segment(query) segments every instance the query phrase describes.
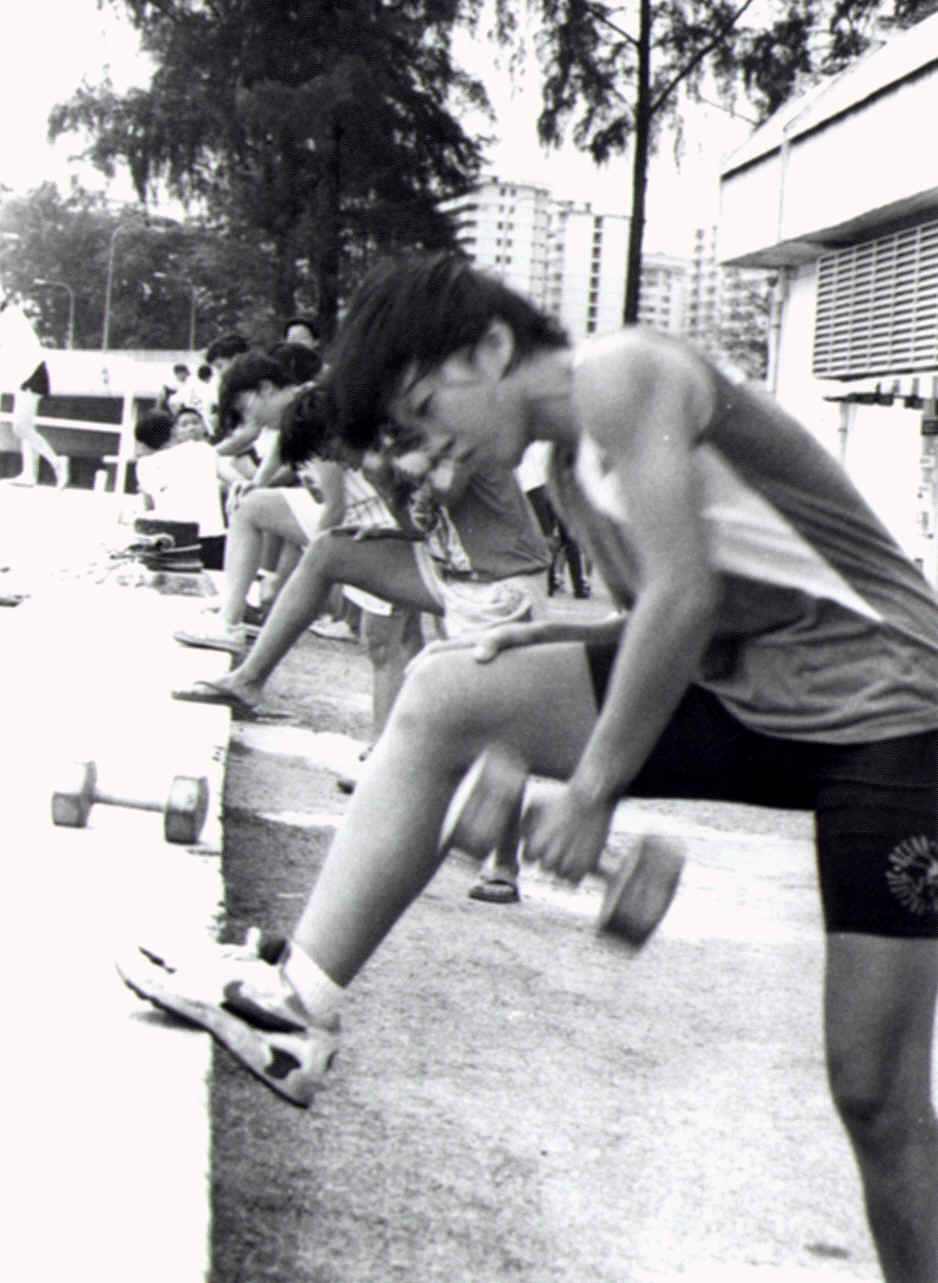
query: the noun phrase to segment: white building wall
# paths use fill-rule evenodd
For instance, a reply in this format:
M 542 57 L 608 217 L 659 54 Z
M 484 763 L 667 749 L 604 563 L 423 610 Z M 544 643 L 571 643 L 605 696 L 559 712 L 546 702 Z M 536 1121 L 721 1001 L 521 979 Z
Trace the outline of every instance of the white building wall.
M 780 404 L 801 421 L 843 466 L 863 496 L 909 556 L 918 563 L 932 584 L 938 584 L 938 517 L 936 513 L 938 474 L 934 469 L 934 452 L 921 432 L 922 411 L 904 408 L 898 401 L 891 406 L 832 401 L 824 398 L 843 398 L 852 388 L 849 382 L 816 379 L 811 373 L 817 273 L 815 262 L 787 273 L 787 290 L 778 339 L 780 343 L 777 373 L 772 389 Z
M 782 204 L 781 239 L 789 239 L 844 222 L 863 212 L 904 200 L 938 184 L 938 148 L 923 145 L 922 123 L 934 118 L 938 93 L 938 70 L 922 77 L 892 90 L 833 122 L 790 148 Z
M 812 360 L 816 291 L 817 267 L 814 262 L 781 274 L 782 287 L 785 291 L 780 328 L 774 341 L 778 343 L 778 361 L 777 370 L 770 389 L 785 408 L 808 427 L 836 458 L 840 458 L 842 448 L 839 435 L 840 415 L 838 404 L 826 401 L 825 397 L 841 394 L 843 385 L 835 381 L 816 379 L 812 373 Z
M 924 123 L 933 119 L 938 91 L 938 67 L 911 66 L 907 80 L 890 86 L 874 74 L 881 63 L 860 61 L 856 68 L 835 79 L 825 91 L 809 94 L 801 110 L 796 104 L 768 123 L 728 161 L 721 182 L 720 235 L 721 257 L 735 259 L 791 241 L 810 242 L 813 236 L 879 210 L 902 210 L 938 188 L 938 149 L 925 144 Z M 938 23 L 933 19 L 921 24 L 932 47 L 929 56 L 938 56 Z M 843 114 L 824 115 L 836 106 Z M 902 39 L 916 39 L 911 30 Z M 849 93 L 859 95 L 851 103 Z

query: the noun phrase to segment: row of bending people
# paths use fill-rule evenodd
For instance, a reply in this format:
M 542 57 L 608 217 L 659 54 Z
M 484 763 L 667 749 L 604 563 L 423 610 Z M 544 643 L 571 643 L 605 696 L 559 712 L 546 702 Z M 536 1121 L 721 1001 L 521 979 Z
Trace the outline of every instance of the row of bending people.
M 436 616 L 447 639 L 478 634 L 495 625 L 543 617 L 546 607 L 544 576 L 550 555 L 512 470 L 494 462 L 434 469 L 422 455 L 397 442 L 395 448 L 356 452 L 336 438 L 328 405 L 328 386 L 296 388 L 263 375 L 258 363 L 242 358 L 227 373 L 221 403 L 232 403 L 240 414 L 280 423 L 278 453 L 309 480 L 300 489 L 251 490 L 232 516 L 223 611 L 216 623 L 203 630 L 174 633 L 182 644 L 247 653 L 230 673 L 176 693 L 178 698 L 226 704 L 243 713 L 259 708 L 266 683 L 282 658 L 323 609 L 336 585 L 355 595 L 366 609 L 364 633 L 374 671 L 374 731 L 381 734 L 409 662 L 423 644 L 418 615 Z M 302 551 L 253 644 L 240 620 L 259 557 L 261 532 L 271 528 Z M 500 902 L 517 900 L 517 863 L 513 848 L 494 854 L 471 893 L 474 898 Z M 374 513 L 349 511 L 348 496 L 372 496 L 380 506 Z M 389 603 L 390 617 L 376 614 L 371 602 Z M 308 492 L 311 486 L 319 489 L 318 504 Z
M 387 422 L 420 436 L 431 461 L 461 463 L 483 454 L 513 468 L 533 438 L 553 443 L 553 483 L 625 617 L 603 625 L 555 620 L 501 626 L 477 642 L 421 659 L 413 666 L 297 920 L 285 937 L 211 948 L 169 970 L 173 941 L 122 955 L 120 969 L 136 992 L 207 1027 L 268 1086 L 299 1105 L 308 1105 L 334 1063 L 345 991 L 438 869 L 440 828 L 458 782 L 483 747 L 499 739 L 520 753 L 532 771 L 561 781 L 525 818 L 526 854 L 573 882 L 595 867 L 622 797 L 699 798 L 814 811 L 824 947 L 824 1045 L 832 1099 L 852 1146 L 872 1236 L 886 1283 L 935 1283 L 938 1271 L 938 1125 L 931 1091 L 938 970 L 938 704 L 938 598 L 843 471 L 811 433 L 759 389 L 734 384 L 685 341 L 636 327 L 573 347 L 554 319 L 458 254 L 415 254 L 377 265 L 352 298 L 330 355 L 330 381 L 339 433 L 354 449 L 367 449 Z M 320 576 L 319 545 L 342 541 L 317 539 L 281 594 L 287 639 L 300 625 Z

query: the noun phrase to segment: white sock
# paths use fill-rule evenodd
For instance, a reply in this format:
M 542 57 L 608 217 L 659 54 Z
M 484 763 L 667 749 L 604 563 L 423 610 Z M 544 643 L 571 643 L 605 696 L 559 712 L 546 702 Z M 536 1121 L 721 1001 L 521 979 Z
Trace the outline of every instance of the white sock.
M 301 947 L 291 939 L 287 958 L 283 966 L 283 974 L 295 990 L 310 1015 L 318 1019 L 327 1020 L 337 1013 L 345 994 L 345 989 L 333 981 L 309 956 Z

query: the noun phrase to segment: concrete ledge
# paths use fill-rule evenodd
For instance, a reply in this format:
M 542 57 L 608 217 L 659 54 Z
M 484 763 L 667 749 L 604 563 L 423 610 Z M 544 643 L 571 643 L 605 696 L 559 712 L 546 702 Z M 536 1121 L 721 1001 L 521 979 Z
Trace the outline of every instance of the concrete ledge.
M 114 970 L 115 951 L 126 941 L 195 931 L 216 935 L 222 903 L 222 803 L 229 724 L 227 709 L 173 702 L 169 688 L 226 671 L 227 655 L 185 649 L 171 640 L 172 629 L 190 624 L 205 601 L 56 577 L 42 562 L 57 537 L 68 551 L 68 517 L 87 512 L 69 493 L 16 491 L 17 539 L 3 550 L 29 599 L 0 613 L 5 662 L 3 795 L 8 895 L 2 943 L 9 1055 L 4 1060 L 5 1137 L 12 1179 L 7 1198 L 7 1228 L 0 1254 L 4 1275 L 22 1281 L 85 1276 L 105 1283 L 209 1278 L 209 1078 L 211 1039 L 160 1017 L 126 990 Z M 165 843 L 159 814 L 98 806 L 84 829 L 55 828 L 50 817 L 51 784 L 58 762 L 76 757 L 96 759 L 103 775 L 132 778 L 161 797 L 173 773 L 207 775 L 212 798 L 199 844 L 188 848 Z M 88 523 L 77 522 L 74 540 L 90 537 Z

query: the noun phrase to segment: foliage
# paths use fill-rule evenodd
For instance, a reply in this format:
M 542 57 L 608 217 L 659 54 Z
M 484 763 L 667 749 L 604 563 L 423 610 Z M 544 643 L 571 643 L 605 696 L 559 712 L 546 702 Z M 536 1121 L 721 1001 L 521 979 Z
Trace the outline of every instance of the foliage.
M 722 272 L 722 301 L 717 345 L 719 353 L 741 372 L 751 379 L 760 380 L 765 377 L 768 360 L 768 337 L 772 290 L 774 278 L 762 271 L 744 271 L 734 268 L 724 268 Z
M 271 264 L 256 240 L 220 232 L 200 222 L 147 218 L 144 210 L 134 207 L 112 212 L 101 197 L 74 188 L 65 198 L 48 182 L 23 197 L 8 196 L 0 205 L 0 275 L 4 289 L 21 297 L 47 347 L 66 346 L 70 289 L 74 298 L 74 347 L 101 347 L 108 262 L 113 241 L 113 274 L 109 329 L 109 347 L 181 349 L 187 346 L 193 288 L 196 300 L 196 344 L 202 348 L 219 333 L 236 328 L 262 341 L 279 337 L 277 321 L 265 297 Z M 36 279 L 57 283 L 37 287 Z
M 728 105 L 743 92 L 763 116 L 773 112 L 806 78 L 839 70 L 866 48 L 883 22 L 906 26 L 938 8 L 938 0 L 847 0 L 775 0 L 764 25 L 747 25 L 755 12 L 765 16 L 765 5 L 755 10 L 752 0 L 631 0 L 624 5 L 611 0 L 527 0 L 539 26 L 538 52 L 544 74 L 539 133 L 543 143 L 557 146 L 567 134 L 599 164 L 629 147 L 634 157 L 625 321 L 637 321 L 649 158 L 666 126 L 680 132 L 682 102 L 699 97 L 709 78 L 714 80 Z M 514 0 L 497 0 L 505 40 L 518 39 Z
M 126 162 L 142 200 L 150 199 L 159 181 L 174 195 L 203 209 L 216 223 L 258 238 L 271 257 L 270 304 L 281 316 L 294 310 L 301 295 L 315 302 L 325 332 L 334 324 L 342 282 L 340 262 L 362 264 L 375 252 L 404 243 L 450 244 L 452 231 L 435 206 L 440 196 L 468 188 L 479 170 L 481 141 L 465 134 L 455 113 L 461 105 L 488 106 L 482 86 L 457 69 L 450 56 L 451 30 L 457 19 L 472 19 L 479 0 L 283 0 L 121 0 L 156 67 L 149 87 L 118 95 L 109 84 L 83 87 L 51 113 L 50 135 L 79 130 L 90 138 L 87 156 L 105 173 Z
M 742 33 L 738 49 L 738 72 L 742 87 L 760 116 L 768 117 L 801 87 L 816 81 L 820 77 L 841 71 L 891 30 L 909 27 L 938 10 L 938 0 L 831 0 L 787 0 L 768 25 L 761 29 L 748 29 Z

